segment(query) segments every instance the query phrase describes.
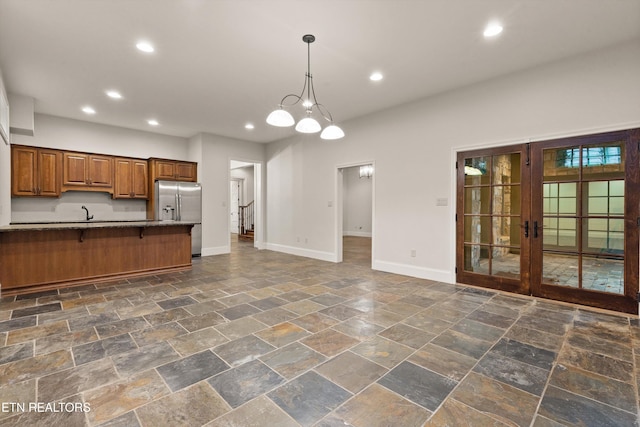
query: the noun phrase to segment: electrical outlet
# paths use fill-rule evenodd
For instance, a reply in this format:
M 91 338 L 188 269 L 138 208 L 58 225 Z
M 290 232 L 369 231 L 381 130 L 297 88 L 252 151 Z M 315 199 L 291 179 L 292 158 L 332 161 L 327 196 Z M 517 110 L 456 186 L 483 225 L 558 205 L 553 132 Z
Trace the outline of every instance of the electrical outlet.
M 410 253 L 411 258 L 412 257 L 416 257 L 416 250 L 414 249 L 412 249 Z

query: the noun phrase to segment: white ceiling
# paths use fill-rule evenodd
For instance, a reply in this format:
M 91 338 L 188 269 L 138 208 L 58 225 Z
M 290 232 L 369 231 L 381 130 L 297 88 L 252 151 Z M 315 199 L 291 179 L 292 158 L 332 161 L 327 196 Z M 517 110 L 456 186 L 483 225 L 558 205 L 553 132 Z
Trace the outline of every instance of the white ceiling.
M 271 128 L 264 120 L 284 95 L 301 91 L 307 64 L 307 48 L 301 37 L 309 32 L 317 37 L 311 48 L 311 65 L 318 101 L 325 105 L 338 123 L 455 88 L 615 44 L 640 39 L 640 0 L 229 0 L 0 0 L 0 65 L 8 92 L 35 97 L 35 112 L 184 137 L 205 132 L 251 141 L 267 142 L 291 136 L 293 129 Z M 484 27 L 490 20 L 500 20 L 505 32 L 489 41 L 481 36 Z M 139 39 L 147 39 L 157 47 L 154 54 L 143 54 L 134 47 Z M 104 95 L 107 89 L 118 89 L 125 98 L 115 102 Z M 385 79 L 375 84 L 367 79 L 374 69 L 383 72 Z M 89 117 L 79 110 L 85 105 L 92 105 L 98 113 Z M 161 125 L 152 129 L 145 121 L 153 116 Z M 246 121 L 256 124 L 251 132 L 244 128 Z

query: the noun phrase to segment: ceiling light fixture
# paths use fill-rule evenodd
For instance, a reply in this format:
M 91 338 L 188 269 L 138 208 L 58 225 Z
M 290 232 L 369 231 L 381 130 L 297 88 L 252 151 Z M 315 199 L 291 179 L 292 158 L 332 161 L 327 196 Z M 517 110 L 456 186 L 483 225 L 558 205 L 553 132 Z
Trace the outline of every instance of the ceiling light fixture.
M 82 111 L 87 114 L 91 115 L 96 114 L 96 110 L 89 106 L 86 106 L 82 108 Z
M 502 32 L 503 31 L 503 27 L 498 23 L 490 23 L 485 29 L 483 33 L 484 37 L 488 37 L 487 38 L 496 36 Z
M 245 129 L 249 130 L 253 130 L 255 126 L 251 123 L 247 123 L 246 125 L 245 123 Z
M 159 124 L 159 122 L 158 121 L 154 119 L 151 119 L 147 121 L 148 124 L 152 126 L 158 126 Z
M 383 79 L 383 75 L 379 72 L 374 72 L 370 75 L 369 79 L 372 81 L 379 81 Z
M 366 165 L 360 166 L 359 171 L 359 178 L 371 178 L 373 174 L 374 169 L 372 164 L 370 164 Z
M 107 91 L 106 92 L 107 96 L 108 96 L 113 99 L 122 99 L 122 95 L 118 92 L 114 90 L 109 90 Z
M 154 52 L 155 49 L 154 48 L 151 44 L 145 41 L 141 41 L 136 44 L 137 49 L 141 51 L 146 53 L 150 53 Z
M 483 175 L 483 172 L 479 168 L 467 165 L 465 165 L 464 171 L 465 175 L 472 176 L 478 176 Z
M 302 91 L 300 95 L 290 94 L 283 97 L 277 109 L 270 113 L 266 120 L 269 125 L 280 127 L 289 127 L 294 125 L 295 121 L 292 115 L 284 109 L 284 106 L 290 107 L 295 105 L 302 101 L 302 105 L 305 109 L 306 116 L 298 122 L 295 128 L 297 132 L 306 133 L 318 133 L 322 128 L 319 122 L 312 117 L 314 106 L 322 117 L 330 123 L 322 132 L 320 136 L 323 139 L 333 140 L 344 137 L 344 133 L 341 128 L 333 124 L 333 119 L 329 111 L 321 104 L 317 101 L 313 85 L 312 75 L 310 71 L 310 44 L 315 41 L 315 36 L 308 34 L 303 36 L 302 40 L 307 43 L 308 51 L 308 68 L 305 78 L 305 82 Z M 285 102 L 290 97 L 296 100 L 290 104 L 285 104 Z M 302 98 L 305 94 L 306 89 L 306 98 Z

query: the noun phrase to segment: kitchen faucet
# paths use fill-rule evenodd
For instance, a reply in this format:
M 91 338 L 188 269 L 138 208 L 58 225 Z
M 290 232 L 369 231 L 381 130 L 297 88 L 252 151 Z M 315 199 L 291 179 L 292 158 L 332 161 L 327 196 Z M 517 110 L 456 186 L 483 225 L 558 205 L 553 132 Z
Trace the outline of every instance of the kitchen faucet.
M 80 207 L 86 211 L 86 220 L 88 221 L 92 219 L 93 219 L 94 216 L 93 215 L 89 216 L 89 212 L 87 207 L 86 209 L 86 206 L 82 205 L 84 206 Z

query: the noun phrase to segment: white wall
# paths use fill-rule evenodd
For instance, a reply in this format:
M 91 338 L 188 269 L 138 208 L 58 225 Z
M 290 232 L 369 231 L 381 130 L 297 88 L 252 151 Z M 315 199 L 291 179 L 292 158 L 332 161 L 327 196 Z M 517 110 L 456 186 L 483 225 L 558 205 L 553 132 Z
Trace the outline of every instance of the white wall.
M 344 168 L 343 217 L 343 235 L 348 236 L 352 236 L 371 237 L 372 229 L 372 178 L 359 178 L 359 166 Z
M 146 220 L 146 200 L 113 200 L 110 194 L 99 192 L 70 191 L 64 193 L 58 198 L 48 198 L 16 197 L 12 199 L 12 209 L 11 222 L 18 223 L 51 222 L 84 221 L 87 213 L 82 209 L 84 205 L 88 210 L 94 221 L 135 220 Z
M 635 42 L 517 73 L 447 93 L 342 124 L 346 134 L 345 139 L 327 142 L 314 135 L 302 135 L 267 145 L 267 239 L 269 248 L 328 260 L 336 259 L 337 212 L 335 207 L 338 165 L 375 161 L 375 172 L 373 265 L 376 269 L 449 282 L 454 282 L 455 238 L 454 207 L 454 158 L 457 149 L 519 142 L 567 135 L 640 126 L 640 44 Z M 438 198 L 448 198 L 448 206 L 435 206 Z M 411 257 L 411 250 L 416 250 L 416 257 Z
M 0 226 L 9 224 L 11 219 L 11 197 L 10 195 L 11 189 L 10 185 L 11 181 L 11 167 L 10 146 L 8 145 L 0 138 Z M 0 71 L 0 92 L 4 91 L 6 93 L 1 70 Z
M 252 201 L 254 201 L 255 196 L 254 193 L 254 165 L 239 168 L 231 169 L 230 173 L 230 177 L 242 180 L 242 197 L 240 201 L 241 205 L 246 205 Z
M 13 135 L 12 143 L 35 146 L 130 157 L 142 158 L 157 157 L 180 160 L 189 160 L 187 139 L 159 134 L 82 121 L 46 115 L 36 114 L 34 136 Z
M 203 133 L 191 138 L 190 145 L 197 141 L 200 147 L 203 167 L 199 168 L 199 179 L 202 184 L 203 198 L 203 221 L 202 225 L 203 239 L 202 256 L 212 255 L 230 252 L 229 213 L 229 200 L 230 160 L 240 160 L 248 162 L 261 164 L 264 160 L 264 145 L 210 134 Z M 262 245 L 262 231 L 256 233 L 256 246 Z M 264 212 L 264 195 L 256 202 L 262 204 L 259 211 Z M 256 217 L 256 226 L 259 230 L 264 230 L 260 219 Z

